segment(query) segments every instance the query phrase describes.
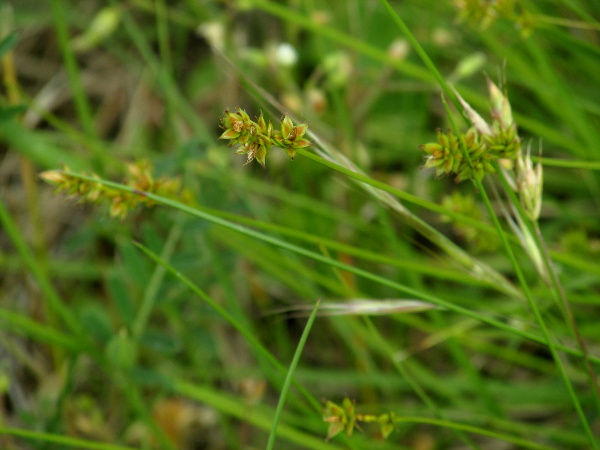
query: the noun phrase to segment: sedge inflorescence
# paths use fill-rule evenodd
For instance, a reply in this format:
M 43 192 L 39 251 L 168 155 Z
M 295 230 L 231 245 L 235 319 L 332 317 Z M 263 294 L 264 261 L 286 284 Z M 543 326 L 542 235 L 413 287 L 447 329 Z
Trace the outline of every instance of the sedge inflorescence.
M 457 135 L 450 131 L 444 132 L 438 129 L 436 142 L 428 143 L 421 146 L 426 155 L 425 168 L 435 168 L 436 176 L 449 175 L 454 175 L 457 182 L 475 178 L 482 180 L 486 173 L 495 173 L 493 161 L 505 161 L 511 166 L 513 161 L 519 157 L 521 149 L 521 141 L 517 131 L 517 127 L 513 119 L 509 102 L 499 89 L 490 81 L 488 85 L 492 107 L 492 120 L 489 124 L 482 118 L 459 95 L 458 97 L 464 107 L 473 125 L 467 132 Z
M 275 146 L 283 149 L 293 159 L 297 149 L 309 147 L 312 143 L 304 137 L 309 124 L 294 125 L 291 119 L 287 115 L 282 118 L 279 130 L 275 129 L 270 121 L 266 121 L 261 113 L 256 122 L 250 119 L 249 115 L 239 107 L 235 113 L 225 109 L 225 116 L 221 118 L 222 126 L 225 130 L 219 138 L 230 140 L 229 146 L 236 147 L 236 154 L 247 154 L 247 164 L 255 159 L 264 167 L 266 163 L 266 158 L 271 148 Z
M 436 142 L 427 143 L 419 147 L 426 153 L 424 168 L 435 168 L 436 176 L 453 175 L 456 182 L 478 179 L 480 182 L 487 173 L 495 173 L 498 166 L 504 171 L 509 183 L 517 193 L 525 213 L 529 219 L 535 221 L 540 215 L 542 196 L 543 176 L 541 164 L 533 165 L 530 154 L 530 148 L 524 155 L 509 101 L 499 88 L 492 82 L 488 80 L 492 121 L 488 123 L 456 92 L 457 97 L 463 107 L 472 125 L 468 132 L 457 135 L 450 131 L 445 133 L 438 129 Z
M 346 397 L 340 405 L 328 400 L 323 411 L 323 420 L 329 424 L 327 439 L 329 440 L 344 431 L 349 438 L 353 433 L 355 428 L 360 429 L 359 423 L 375 423 L 379 424 L 381 436 L 386 440 L 394 430 L 396 416 L 394 412 L 379 414 L 360 414 L 355 412 L 355 403 Z
M 80 174 L 88 178 L 82 178 L 73 173 L 67 166 L 63 166 L 62 170 L 48 170 L 39 175 L 47 182 L 56 186 L 56 191 L 62 191 L 73 197 L 78 197 L 81 202 L 94 203 L 108 202 L 110 206 L 109 212 L 111 217 L 116 217 L 123 219 L 134 209 L 140 205 L 148 207 L 153 206 L 155 202 L 145 194 L 151 193 L 179 201 L 185 204 L 193 204 L 193 197 L 190 191 L 182 187 L 181 179 L 164 176 L 156 179 L 152 174 L 152 165 L 146 160 L 140 160 L 127 166 L 128 174 L 126 184 L 135 190 L 132 192 L 114 188 L 102 183 L 100 177 L 95 174 L 90 175 L 84 172 Z

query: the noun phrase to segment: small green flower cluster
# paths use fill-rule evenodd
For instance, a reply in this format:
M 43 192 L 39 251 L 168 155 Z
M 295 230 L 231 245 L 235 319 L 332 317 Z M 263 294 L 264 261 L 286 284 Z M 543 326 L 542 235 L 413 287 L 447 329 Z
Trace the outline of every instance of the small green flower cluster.
M 420 146 L 426 154 L 425 168 L 436 168 L 436 176 L 454 174 L 456 182 L 476 178 L 481 181 L 485 174 L 496 172 L 491 161 L 506 160 L 511 161 L 518 158 L 521 148 L 521 143 L 508 101 L 494 84 L 489 82 L 490 95 L 492 107 L 492 123 L 488 125 L 459 95 L 458 97 L 464 107 L 473 125 L 467 132 L 457 136 L 449 131 L 445 133 L 438 129 L 437 134 L 437 142 L 429 143 Z M 470 166 L 463 152 L 462 142 L 471 162 Z
M 108 201 L 110 205 L 110 216 L 124 219 L 130 211 L 140 205 L 151 207 L 155 202 L 144 194 L 151 193 L 180 201 L 186 204 L 193 204 L 193 197 L 188 190 L 182 189 L 180 179 L 164 177 L 155 180 L 151 173 L 152 166 L 145 159 L 128 165 L 129 176 L 127 181 L 127 185 L 134 188 L 136 192 L 123 191 L 102 184 L 98 175 L 92 173 L 91 177 L 99 181 L 90 181 L 70 174 L 71 170 L 65 165 L 62 170 L 54 170 L 46 171 L 40 174 L 41 178 L 49 183 L 57 186 L 56 191 L 64 191 L 70 196 L 79 197 L 82 202 L 97 203 Z M 81 174 L 88 176 L 85 172 Z
M 349 398 L 345 398 L 341 406 L 327 400 L 323 415 L 323 420 L 329 424 L 327 439 L 330 439 L 344 431 L 349 438 L 352 434 L 355 428 L 359 428 L 358 422 L 369 423 L 379 423 L 381 435 L 385 440 L 391 434 L 394 429 L 394 422 L 396 417 L 394 412 L 379 414 L 359 414 L 355 412 L 355 405 Z
M 247 164 L 255 159 L 264 167 L 269 150 L 274 146 L 284 149 L 293 160 L 297 149 L 310 146 L 311 142 L 304 137 L 309 124 L 303 124 L 295 126 L 289 116 L 284 116 L 281 122 L 280 130 L 275 130 L 271 122 L 266 122 L 262 114 L 258 117 L 257 122 L 252 121 L 246 112 L 239 107 L 236 112 L 231 112 L 226 108 L 225 115 L 221 120 L 225 130 L 219 139 L 227 139 L 231 141 L 229 145 L 237 148 L 236 154 L 247 154 Z
M 490 162 L 491 156 L 486 152 L 486 148 L 479 136 L 475 128 L 470 128 L 467 132 L 459 138 L 451 132 L 444 133 L 439 128 L 437 131 L 437 142 L 433 143 L 428 143 L 420 146 L 427 155 L 424 168 L 435 168 L 437 177 L 448 174 L 456 174 L 455 180 L 458 182 L 471 178 L 473 173 L 466 160 L 460 147 L 461 146 L 460 139 L 462 139 L 466 148 L 473 165 L 474 175 L 481 180 L 485 173 L 492 173 L 494 170 Z

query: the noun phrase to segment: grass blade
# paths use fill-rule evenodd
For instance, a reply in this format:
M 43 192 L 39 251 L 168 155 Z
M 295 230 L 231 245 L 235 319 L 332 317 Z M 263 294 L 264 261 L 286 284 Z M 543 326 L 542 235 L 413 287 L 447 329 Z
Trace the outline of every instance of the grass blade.
M 312 326 L 316 317 L 320 302 L 318 299 L 308 320 L 295 352 L 291 363 L 287 373 L 277 406 L 266 449 L 271 450 L 273 447 L 275 442 L 276 434 L 284 404 L 292 382 L 294 373 L 298 363 Z

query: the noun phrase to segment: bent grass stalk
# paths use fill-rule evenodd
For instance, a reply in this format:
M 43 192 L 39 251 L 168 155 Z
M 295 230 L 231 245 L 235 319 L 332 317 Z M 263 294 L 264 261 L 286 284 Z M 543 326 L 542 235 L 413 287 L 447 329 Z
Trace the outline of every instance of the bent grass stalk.
M 582 353 L 585 362 L 586 372 L 591 389 L 595 393 L 594 400 L 599 411 L 600 411 L 600 391 L 594 371 L 589 360 L 589 354 L 575 321 L 571 307 L 549 254 L 539 226 L 538 221 L 531 221 L 527 219 L 522 206 L 511 189 L 503 171 L 499 171 L 500 180 L 503 186 L 505 191 L 518 213 L 522 218 L 522 222 L 527 226 L 534 241 L 534 244 L 542 256 L 542 261 L 550 282 L 552 286 L 554 295 L 563 314 L 565 321 L 575 336 L 578 346 Z
M 21 233 L 9 214 L 1 198 L 0 200 L 0 221 L 16 249 L 34 278 L 42 292 L 48 308 L 57 314 L 74 335 L 78 336 L 88 349 L 92 349 L 91 343 L 75 315 L 67 306 L 57 293 L 44 270 L 36 259 Z
M 18 437 L 32 441 L 42 441 L 49 443 L 59 444 L 63 446 L 72 447 L 83 448 L 91 450 L 135 450 L 134 448 L 115 444 L 98 442 L 84 439 L 61 435 L 34 431 L 11 427 L 0 426 L 0 434 L 8 436 L 13 436 Z
M 477 177 L 473 177 L 473 181 L 483 200 L 490 216 L 497 230 L 506 253 L 510 260 L 525 296 L 539 326 L 558 369 L 582 424 L 591 444 L 594 449 L 600 448 L 591 430 L 590 426 L 575 392 L 552 338 L 534 299 L 513 251 L 504 234 L 498 218 L 492 206 L 482 183 Z M 391 7 L 387 0 L 381 0 L 393 19 L 411 43 L 423 61 L 438 81 L 444 92 L 448 90 L 447 84 L 421 45 L 401 19 Z M 454 133 L 459 137 L 461 150 L 469 166 L 474 169 L 464 141 L 454 120 L 444 95 L 442 95 L 442 101 Z M 587 354 L 582 349 L 582 356 L 587 361 Z
M 246 338 L 247 341 L 268 360 L 271 364 L 282 372 L 286 371 L 284 366 L 263 346 L 253 334 L 244 327 L 241 323 L 190 280 L 178 271 L 167 262 L 137 241 L 135 245 L 156 263 L 162 266 L 169 272 L 196 294 L 219 314 Z M 301 391 L 304 396 L 315 409 L 320 410 L 320 405 L 298 382 L 294 381 L 295 386 Z
M 415 197 L 400 190 L 373 179 L 364 174 L 356 166 L 333 149 L 329 149 L 324 153 L 317 149 L 321 156 L 313 154 L 300 148 L 297 152 L 319 163 L 327 166 L 346 175 L 355 180 L 365 184 L 360 186 L 374 197 L 400 215 L 406 223 L 443 250 L 463 267 L 475 278 L 497 288 L 506 294 L 514 298 L 523 298 L 522 293 L 511 284 L 506 278 L 486 264 L 474 258 L 430 225 L 409 211 L 399 202 L 389 194 L 395 195 L 399 197 L 410 198 Z M 452 211 L 448 215 L 452 217 L 458 217 L 466 223 L 477 223 L 479 229 L 487 228 L 483 224 L 465 216 Z M 428 208 L 446 214 L 449 208 L 437 207 Z
M 360 179 L 365 184 L 359 184 L 367 193 L 394 211 L 410 226 L 444 251 L 476 278 L 497 287 L 511 297 L 523 298 L 522 293 L 508 280 L 492 268 L 470 255 L 437 230 L 404 207 L 401 203 L 388 193 L 390 187 L 380 182 L 370 179 L 351 161 L 339 152 L 323 142 L 310 129 L 306 132 L 317 144 L 315 152 L 322 158 L 319 162 L 332 168 L 332 165 L 337 166 L 336 170 L 344 173 L 356 180 Z M 242 74 L 268 101 L 282 111 L 283 107 L 271 96 L 249 79 L 246 75 Z M 296 148 L 295 152 L 316 160 L 311 153 L 302 148 Z M 410 197 L 417 202 L 416 198 L 399 190 L 395 190 L 396 195 Z M 378 186 L 383 192 L 372 188 Z M 454 216 L 453 212 L 449 212 L 448 216 Z M 442 208 L 445 212 L 448 208 Z M 431 207 L 432 210 L 437 207 Z
M 267 450 L 271 450 L 273 448 L 275 441 L 277 429 L 281 418 L 281 414 L 291 385 L 293 380 L 293 376 L 309 334 L 317 314 L 320 303 L 318 299 L 307 322 L 295 352 L 284 382 L 276 409 L 272 426 L 267 445 Z
M 445 415 L 423 388 L 416 379 L 405 366 L 402 361 L 394 355 L 394 351 L 369 318 L 365 316 L 364 320 L 369 330 L 377 342 L 381 353 L 388 357 L 396 370 L 406 381 L 414 392 L 429 409 L 442 421 L 446 421 Z M 458 437 L 470 447 L 474 449 L 480 448 L 474 442 L 459 429 L 453 428 Z
M 512 327 L 500 321 L 474 311 L 462 307 L 433 295 L 418 291 L 386 278 L 327 257 L 320 254 L 282 240 L 245 227 L 236 223 L 215 216 L 201 208 L 194 208 L 176 201 L 150 193 L 137 191 L 132 187 L 106 180 L 87 176 L 71 172 L 63 172 L 68 176 L 101 184 L 119 190 L 145 196 L 159 204 L 173 208 L 202 219 L 279 247 L 324 263 L 350 272 L 370 280 L 395 289 L 408 295 L 416 297 L 446 309 L 477 320 L 515 335 L 541 344 L 546 345 L 544 338 L 517 328 Z M 583 356 L 579 350 L 557 343 L 556 348 L 578 357 Z M 600 365 L 600 357 L 589 357 L 592 362 Z M 173 269 L 173 273 L 179 278 L 183 276 Z
M 473 177 L 473 181 L 480 195 L 497 230 L 506 253 L 510 260 L 524 294 L 544 337 L 544 339 L 552 356 L 582 424 L 593 448 L 598 449 L 600 448 L 593 435 L 591 428 L 582 408 L 562 361 L 559 356 L 554 342 L 531 292 L 520 266 L 510 245 L 503 232 L 502 227 L 482 183 L 477 177 Z M 459 136 L 461 149 L 468 164 L 472 167 L 472 163 L 463 139 L 459 132 L 458 128 L 451 115 L 451 111 L 443 95 L 442 101 L 450 122 L 453 131 Z M 585 359 L 585 354 L 581 354 Z
M 182 395 L 210 406 L 221 412 L 244 421 L 260 429 L 267 431 L 272 430 L 273 420 L 273 415 L 272 411 L 265 408 L 253 410 L 252 414 L 248 414 L 246 405 L 242 404 L 238 399 L 224 393 L 216 391 L 208 387 L 195 384 L 179 379 L 173 379 L 165 388 L 179 395 Z M 342 447 L 323 440 L 289 425 L 281 423 L 277 429 L 277 436 L 293 443 L 297 444 L 301 448 L 319 450 L 341 450 L 348 447 Z

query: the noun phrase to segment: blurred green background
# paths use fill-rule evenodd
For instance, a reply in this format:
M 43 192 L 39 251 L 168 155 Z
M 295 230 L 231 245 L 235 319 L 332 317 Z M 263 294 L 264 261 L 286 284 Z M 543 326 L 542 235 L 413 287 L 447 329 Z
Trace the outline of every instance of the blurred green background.
M 265 168 L 236 154 L 219 137 L 222 111 L 242 107 L 254 118 L 261 112 L 276 124 L 284 113 L 309 126 L 315 148 L 330 148 L 372 178 L 426 201 L 468 215 L 488 229 L 460 225 L 419 202 L 401 201 L 404 207 L 473 258 L 517 285 L 517 278 L 472 183 L 458 183 L 421 168 L 425 156 L 418 146 L 436 139 L 436 128 L 451 128 L 434 78 L 381 1 L 118 0 L 0 2 L 2 85 L 0 93 L 0 341 L 0 447 L 8 449 L 87 447 L 74 441 L 53 442 L 51 435 L 107 442 L 108 447 L 206 449 L 265 448 L 285 372 L 275 368 L 257 342 L 288 368 L 315 300 L 342 305 L 342 316 L 317 315 L 295 376 L 308 395 L 293 387 L 286 400 L 275 448 L 405 448 L 409 449 L 526 448 L 522 445 L 419 422 L 399 423 L 391 436 L 383 440 L 377 426 L 361 425 L 363 431 L 325 441 L 328 432 L 318 405 L 351 397 L 360 412 L 441 418 L 518 437 L 543 448 L 591 448 L 547 347 L 445 308 L 422 312 L 381 310 L 375 317 L 349 312 L 351 299 L 424 300 L 397 288 L 168 207 L 138 208 L 122 220 L 111 217 L 107 206 L 76 203 L 40 180 L 39 172 L 66 166 L 113 181 L 124 181 L 129 163 L 148 159 L 155 177 L 178 178 L 192 197 L 192 207 L 453 304 L 518 329 L 542 336 L 526 302 L 464 268 L 456 256 L 443 251 L 385 201 L 356 181 L 300 154 L 292 161 L 282 150 L 272 149 Z M 490 115 L 485 76 L 506 89 L 524 147 L 544 163 L 544 193 L 540 227 L 573 310 L 574 319 L 591 355 L 599 351 L 600 225 L 599 221 L 600 103 L 600 3 L 581 0 L 512 2 L 409 0 L 390 2 L 440 72 L 484 118 Z M 529 286 L 555 341 L 574 348 L 578 345 L 549 288 L 515 239 L 511 240 Z M 598 398 L 589 387 L 581 358 L 561 356 L 593 433 L 600 433 Z M 136 241 L 158 255 L 223 309 L 218 310 L 136 247 Z M 17 437 L 15 428 L 50 434 Z M 505 198 L 491 196 L 499 216 Z M 466 131 L 460 111 L 452 110 L 455 121 Z M 257 340 L 252 341 L 231 324 L 231 319 Z

